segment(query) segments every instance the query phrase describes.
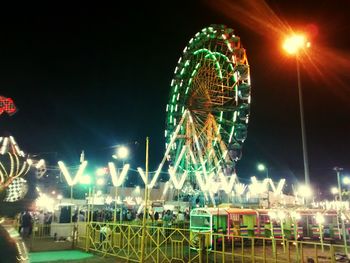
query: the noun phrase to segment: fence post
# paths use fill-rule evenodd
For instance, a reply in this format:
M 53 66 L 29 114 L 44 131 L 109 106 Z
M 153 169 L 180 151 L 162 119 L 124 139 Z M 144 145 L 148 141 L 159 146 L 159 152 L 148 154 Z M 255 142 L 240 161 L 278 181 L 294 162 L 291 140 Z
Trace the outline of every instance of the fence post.
M 131 225 L 128 225 L 127 228 L 128 228 L 127 241 L 128 244 L 127 249 L 127 259 L 129 262 L 130 252 L 130 244 L 131 240 L 130 242 L 131 238 L 130 234 L 131 230 Z M 121 229 L 119 230 L 121 231 Z M 123 232 L 119 232 L 121 233 Z
M 203 255 L 202 240 L 201 234 L 199 231 L 198 235 L 199 243 L 199 263 L 200 263 L 204 262 L 202 260 Z
M 157 249 L 157 263 L 160 262 L 159 259 L 160 245 L 160 227 L 155 228 L 157 229 L 157 245 L 156 243 Z
M 86 237 L 85 244 L 85 251 L 88 251 L 89 249 L 90 233 L 90 223 L 88 222 L 86 222 L 86 226 L 85 239 Z
M 252 238 L 251 239 L 251 253 L 252 263 L 256 262 L 255 261 L 255 241 L 254 237 Z
M 334 248 L 334 247 L 332 244 L 330 248 L 331 259 L 331 263 L 335 263 L 336 261 L 335 260 L 335 256 L 334 251 L 335 253 Z
M 225 235 L 222 235 L 222 263 L 225 263 Z

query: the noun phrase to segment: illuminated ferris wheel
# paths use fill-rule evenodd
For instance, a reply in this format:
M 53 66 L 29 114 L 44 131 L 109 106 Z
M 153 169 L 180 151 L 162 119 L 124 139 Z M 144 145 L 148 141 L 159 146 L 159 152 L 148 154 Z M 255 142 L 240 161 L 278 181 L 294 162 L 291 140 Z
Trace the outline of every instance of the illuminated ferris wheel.
M 189 42 L 177 64 L 171 84 L 171 90 L 169 100 L 166 109 L 167 114 L 165 135 L 166 141 L 166 157 L 170 164 L 169 174 L 175 187 L 180 190 L 186 181 L 196 185 L 203 189 L 210 187 L 211 180 L 216 180 L 219 174 L 226 176 L 232 175 L 235 170 L 235 164 L 241 157 L 243 144 L 247 136 L 247 127 L 249 118 L 251 94 L 249 67 L 245 50 L 241 44 L 240 38 L 234 34 L 233 30 L 222 25 L 211 25 L 195 35 Z

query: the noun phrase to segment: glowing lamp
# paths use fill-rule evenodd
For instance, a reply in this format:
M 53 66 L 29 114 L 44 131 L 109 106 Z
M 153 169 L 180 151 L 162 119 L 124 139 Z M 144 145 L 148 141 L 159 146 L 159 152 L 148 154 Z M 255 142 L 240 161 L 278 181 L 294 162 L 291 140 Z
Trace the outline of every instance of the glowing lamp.
M 322 224 L 325 222 L 324 216 L 319 213 L 317 213 L 316 216 L 316 222 L 321 225 Z
M 104 168 L 98 168 L 96 171 L 96 175 L 98 176 L 102 176 L 107 174 L 107 169 L 103 167 Z
M 123 159 L 127 158 L 127 157 L 129 153 L 128 147 L 127 149 L 125 146 L 122 146 L 118 148 L 117 153 L 117 157 L 121 159 Z
M 347 176 L 346 175 L 343 179 L 343 183 L 346 185 L 349 185 L 350 183 L 350 178 Z
M 312 194 L 312 190 L 309 186 L 305 185 L 300 185 L 298 189 L 298 191 L 300 195 L 300 196 L 305 197 L 310 197 Z
M 330 190 L 333 195 L 339 194 L 337 193 L 339 192 L 337 187 L 332 187 L 331 190 Z
M 265 165 L 263 164 L 258 164 L 257 167 L 258 170 L 261 171 L 265 171 L 266 169 Z
M 97 178 L 96 184 L 100 186 L 104 185 L 105 183 L 104 179 L 103 178 L 99 178 L 98 180 Z
M 283 44 L 283 48 L 287 53 L 292 55 L 296 54 L 302 49 L 311 47 L 311 43 L 307 41 L 305 35 L 301 34 L 294 34 L 286 38 Z
M 84 184 L 86 185 L 91 184 L 91 177 L 89 175 L 85 175 L 81 177 L 79 181 L 80 184 Z
M 292 212 L 291 213 L 291 217 L 295 220 L 300 220 L 301 219 L 301 215 L 298 213 L 294 211 Z
M 279 211 L 278 210 L 277 215 L 280 220 L 284 220 L 286 216 L 284 212 L 283 211 Z
M 277 218 L 277 214 L 273 211 L 269 211 L 268 214 L 268 216 L 272 219 L 273 219 Z

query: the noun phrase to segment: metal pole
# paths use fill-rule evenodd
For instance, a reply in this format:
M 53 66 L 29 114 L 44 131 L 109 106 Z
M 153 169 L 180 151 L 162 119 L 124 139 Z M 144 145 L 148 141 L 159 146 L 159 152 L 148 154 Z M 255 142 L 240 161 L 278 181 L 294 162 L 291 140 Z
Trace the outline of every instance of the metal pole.
M 145 178 L 145 191 L 144 195 L 145 201 L 144 199 L 145 206 L 144 204 L 143 218 L 142 227 L 141 246 L 141 254 L 140 261 L 141 263 L 145 262 L 145 245 L 146 225 L 146 216 L 148 200 L 148 153 L 149 141 L 149 137 L 147 137 L 146 140 L 146 162 L 145 167 L 146 165 Z
M 122 220 L 123 206 L 123 197 L 122 193 L 124 192 L 124 188 L 123 184 L 125 183 L 122 183 L 121 191 L 120 195 L 121 193 L 121 198 L 120 213 L 120 224 L 122 224 Z M 120 177 L 120 174 L 119 175 Z
M 114 213 L 114 223 L 116 223 L 117 213 L 117 196 L 118 198 L 117 193 L 117 186 L 115 186 L 115 198 Z
M 92 200 L 91 211 L 92 215 L 91 218 L 92 220 L 90 221 L 94 222 L 93 221 L 94 217 L 93 219 L 94 211 L 94 205 L 95 199 L 94 201 L 95 193 L 95 186 L 93 186 L 92 195 Z
M 270 227 L 271 235 L 272 247 L 274 256 L 275 256 L 276 248 L 275 240 L 274 231 L 273 222 L 271 216 L 270 217 Z
M 293 216 L 294 226 L 293 228 L 294 232 L 294 239 L 295 241 L 297 262 L 299 262 L 299 251 L 298 236 L 298 221 L 295 216 L 294 218 Z
M 269 193 L 269 183 L 268 181 L 267 192 L 267 207 L 269 210 L 270 206 Z M 268 167 L 266 167 L 266 174 L 268 180 L 269 178 L 269 176 Z
M 342 197 L 341 190 L 340 175 L 340 171 L 341 171 L 344 169 L 339 167 L 334 167 L 333 170 L 335 170 L 337 174 L 338 191 L 339 195 L 340 207 L 340 215 L 341 219 L 342 231 L 344 246 L 346 256 L 348 256 L 348 251 L 346 237 L 346 231 L 345 226 L 344 219 L 342 215 Z
M 286 250 L 285 237 L 284 231 L 284 227 L 283 223 L 284 223 L 282 219 L 280 219 L 281 227 L 282 236 L 283 250 L 285 254 Z
M 73 185 L 70 185 L 70 200 L 71 204 L 70 215 L 70 223 L 72 223 L 72 215 L 73 201 Z
M 87 206 L 87 215 L 85 219 L 86 219 L 85 236 L 85 251 L 88 251 L 89 245 L 89 234 L 90 236 L 89 229 L 89 225 L 88 225 L 90 221 L 90 210 L 91 194 L 91 186 L 89 185 L 88 197 Z
M 297 55 L 296 58 L 297 73 L 298 87 L 299 98 L 300 114 L 301 127 L 302 137 L 302 143 L 303 155 L 304 169 L 305 183 L 308 187 L 310 186 L 309 167 L 308 163 L 307 146 L 306 136 L 305 125 L 304 117 L 303 100 L 301 86 L 301 80 L 300 71 L 299 58 Z
M 123 210 L 123 197 L 125 197 L 125 195 L 124 182 L 125 178 L 122 183 L 121 190 L 121 202 L 122 202 L 120 210 L 120 224 L 122 224 Z M 125 164 L 125 162 L 123 159 L 122 165 L 121 172 Z M 120 172 L 119 175 L 120 177 Z
M 87 201 L 88 207 L 87 205 L 88 212 L 86 220 L 87 222 L 87 224 L 90 220 L 91 215 L 90 214 L 90 210 L 91 196 L 91 188 L 89 185 L 88 198 L 88 203 Z

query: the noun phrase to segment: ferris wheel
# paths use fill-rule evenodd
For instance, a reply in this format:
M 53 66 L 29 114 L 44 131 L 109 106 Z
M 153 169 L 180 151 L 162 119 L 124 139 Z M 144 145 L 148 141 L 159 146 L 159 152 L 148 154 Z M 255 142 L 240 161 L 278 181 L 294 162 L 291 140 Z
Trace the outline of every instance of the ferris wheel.
M 222 25 L 212 25 L 199 32 L 190 40 L 177 64 L 171 84 L 169 100 L 166 106 L 166 128 L 165 132 L 166 144 L 165 158 L 170 162 L 169 173 L 176 189 L 181 189 L 186 181 L 199 185 L 202 189 L 209 188 L 212 180 L 220 174 L 225 176 L 234 174 L 236 162 L 241 158 L 243 144 L 247 136 L 247 127 L 249 119 L 251 95 L 250 76 L 249 67 L 245 50 L 241 44 L 240 38 L 234 34 L 233 30 Z

